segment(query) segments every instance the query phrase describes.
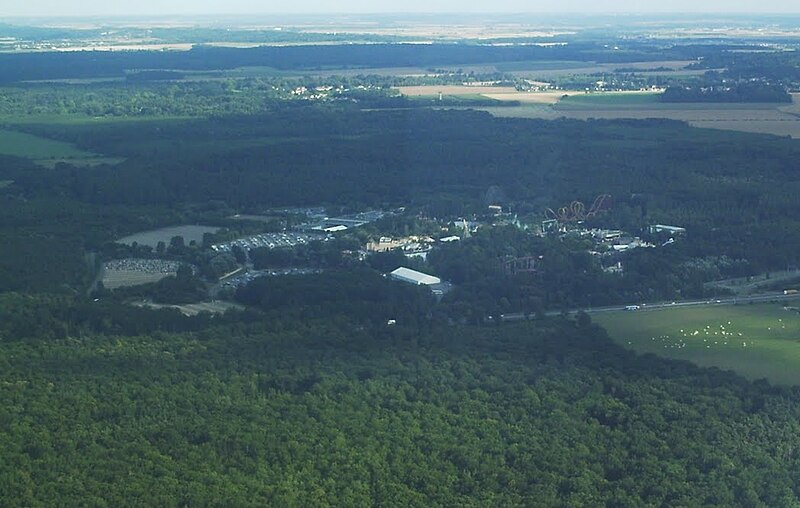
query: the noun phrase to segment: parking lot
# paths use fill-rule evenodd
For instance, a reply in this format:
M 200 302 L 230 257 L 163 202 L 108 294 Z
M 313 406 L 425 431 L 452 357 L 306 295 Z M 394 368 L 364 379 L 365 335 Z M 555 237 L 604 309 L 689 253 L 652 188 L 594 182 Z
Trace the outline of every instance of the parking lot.
M 144 284 L 156 282 L 168 276 L 176 274 L 182 263 L 175 261 L 156 259 L 127 258 L 108 261 L 103 265 L 101 281 L 106 288 L 113 289 L 120 287 Z
M 245 285 L 257 278 L 271 276 L 303 275 L 315 273 L 320 273 L 321 269 L 303 268 L 287 268 L 283 269 L 253 270 L 236 276 L 226 280 L 220 284 L 220 288 L 235 289 Z
M 290 248 L 299 245 L 303 245 L 315 240 L 327 240 L 326 236 L 295 232 L 283 232 L 279 233 L 265 233 L 224 243 L 212 245 L 213 250 L 219 252 L 230 252 L 233 246 L 238 246 L 247 251 L 258 248 Z

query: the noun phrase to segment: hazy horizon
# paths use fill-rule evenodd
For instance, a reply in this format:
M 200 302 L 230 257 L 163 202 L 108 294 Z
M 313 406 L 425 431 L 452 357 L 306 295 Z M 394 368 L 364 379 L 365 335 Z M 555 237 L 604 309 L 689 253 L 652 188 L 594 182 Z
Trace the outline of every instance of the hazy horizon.
M 541 2 L 533 5 L 523 0 L 499 0 L 491 3 L 489 9 L 484 2 L 460 2 L 456 0 L 441 0 L 434 2 L 422 0 L 407 0 L 401 4 L 393 2 L 373 2 L 362 0 L 344 0 L 335 3 L 321 0 L 312 0 L 296 4 L 289 8 L 282 2 L 259 2 L 255 0 L 232 0 L 225 2 L 214 0 L 142 0 L 136 3 L 114 1 L 86 0 L 82 2 L 66 2 L 55 0 L 33 0 L 0 9 L 0 19 L 16 17 L 86 17 L 243 15 L 386 14 L 526 14 L 535 15 L 664 14 L 800 14 L 800 3 L 783 0 L 771 0 L 755 3 L 744 0 L 707 0 L 701 1 L 679 0 L 657 3 L 644 3 L 632 0 L 613 0 L 609 2 L 594 2 L 587 0 L 566 0 L 557 3 Z

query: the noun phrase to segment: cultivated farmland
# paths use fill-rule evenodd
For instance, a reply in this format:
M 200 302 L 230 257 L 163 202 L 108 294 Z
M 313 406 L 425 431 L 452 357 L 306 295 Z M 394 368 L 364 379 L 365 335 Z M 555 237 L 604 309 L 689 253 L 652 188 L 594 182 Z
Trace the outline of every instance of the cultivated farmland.
M 443 97 L 452 97 L 459 98 L 468 97 L 473 98 L 480 97 L 503 101 L 518 101 L 522 103 L 543 104 L 555 104 L 565 95 L 579 93 L 570 91 L 554 90 L 527 92 L 518 91 L 512 87 L 488 86 L 442 85 L 426 85 L 422 86 L 414 86 L 398 87 L 399 92 L 408 97 L 419 97 L 436 98 L 441 93 Z
M 776 304 L 756 304 L 752 305 L 728 305 L 682 308 L 635 312 L 625 311 L 593 315 L 593 319 L 608 330 L 609 335 L 620 344 L 641 353 L 652 353 L 671 358 L 688 360 L 699 365 L 733 370 L 750 379 L 766 378 L 772 382 L 782 384 L 800 384 L 800 315 L 797 309 Z
M 562 117 L 582 120 L 593 119 L 638 119 L 661 118 L 684 121 L 695 127 L 731 130 L 800 138 L 800 104 L 796 93 L 793 104 L 753 103 L 659 103 L 656 95 L 643 92 L 629 94 L 616 93 L 574 94 L 547 107 L 538 107 L 528 104 L 505 107 L 483 107 L 479 108 L 499 117 L 512 117 L 550 119 Z

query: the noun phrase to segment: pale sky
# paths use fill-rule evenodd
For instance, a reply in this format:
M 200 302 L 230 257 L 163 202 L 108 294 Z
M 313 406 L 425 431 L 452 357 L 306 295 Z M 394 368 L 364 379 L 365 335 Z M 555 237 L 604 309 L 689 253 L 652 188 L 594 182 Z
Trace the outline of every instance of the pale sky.
M 438 13 L 447 12 L 479 13 L 483 12 L 504 13 L 512 12 L 527 13 L 701 13 L 733 13 L 738 12 L 761 13 L 800 13 L 800 1 L 796 0 L 559 0 L 496 0 L 479 2 L 471 0 L 302 0 L 295 2 L 267 0 L 57 0 L 0 0 L 0 19 L 12 16 L 80 16 L 151 15 L 254 14 L 375 13 Z

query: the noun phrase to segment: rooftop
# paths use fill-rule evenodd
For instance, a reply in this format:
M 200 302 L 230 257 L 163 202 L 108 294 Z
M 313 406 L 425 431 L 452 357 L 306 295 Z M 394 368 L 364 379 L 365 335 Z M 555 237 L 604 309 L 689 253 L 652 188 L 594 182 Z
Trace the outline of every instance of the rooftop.
M 420 285 L 429 285 L 442 283 L 440 278 L 403 267 L 399 267 L 390 273 L 390 276 L 395 279 Z

